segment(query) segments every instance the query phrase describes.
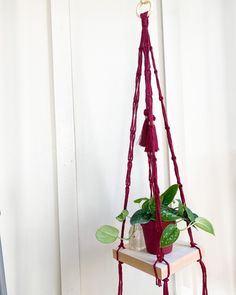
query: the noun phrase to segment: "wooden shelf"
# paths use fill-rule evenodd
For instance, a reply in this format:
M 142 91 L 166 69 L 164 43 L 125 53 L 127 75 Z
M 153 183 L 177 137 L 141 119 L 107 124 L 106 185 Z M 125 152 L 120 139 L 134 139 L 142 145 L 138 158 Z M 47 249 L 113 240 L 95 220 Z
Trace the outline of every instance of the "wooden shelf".
M 189 243 L 183 242 L 179 242 L 174 244 L 173 251 L 169 254 L 165 255 L 165 259 L 170 265 L 170 276 L 185 267 L 195 262 L 200 258 L 198 249 L 190 247 Z M 135 251 L 127 248 L 119 250 L 119 260 L 124 263 L 131 266 L 136 268 L 149 274 L 155 276 L 153 268 L 153 265 L 156 260 L 156 256 L 148 253 L 145 250 L 141 251 Z M 156 268 L 159 279 L 164 280 L 167 276 L 167 272 L 168 270 L 166 265 L 163 261 L 163 263 L 157 263 Z M 113 249 L 113 258 L 116 259 L 116 249 Z M 201 249 L 202 255 L 204 255 L 204 251 L 202 247 L 198 247 Z

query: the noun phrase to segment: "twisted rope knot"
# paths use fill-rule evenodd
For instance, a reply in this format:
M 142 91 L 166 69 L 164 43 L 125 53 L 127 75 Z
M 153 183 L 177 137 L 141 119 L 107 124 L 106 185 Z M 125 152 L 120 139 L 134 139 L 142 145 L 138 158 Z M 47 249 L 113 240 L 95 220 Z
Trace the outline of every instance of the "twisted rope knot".
M 169 282 L 169 277 L 168 277 L 163 280 L 163 281 L 167 283 Z
M 122 240 L 119 245 L 116 251 L 116 258 L 122 265 L 123 263 L 124 262 L 120 262 L 119 259 L 119 252 L 121 248 L 124 249 L 125 247 L 124 248 L 124 244 L 123 240 Z
M 145 118 L 146 117 L 150 120 L 151 118 L 154 122 L 156 119 L 157 118 L 153 115 L 154 114 L 150 115 L 148 110 L 146 108 L 144 111 Z
M 197 246 L 198 245 L 194 242 L 190 242 L 191 247 L 193 248 Z

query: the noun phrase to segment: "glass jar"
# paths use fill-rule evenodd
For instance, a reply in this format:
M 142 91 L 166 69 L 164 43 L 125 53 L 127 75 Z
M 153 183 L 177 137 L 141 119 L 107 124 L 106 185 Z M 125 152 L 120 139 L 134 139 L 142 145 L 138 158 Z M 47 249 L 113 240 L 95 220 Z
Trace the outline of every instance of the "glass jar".
M 135 250 L 137 251 L 141 251 L 145 249 L 146 247 L 143 232 L 142 228 L 140 224 L 136 224 L 136 225 L 131 226 L 129 232 L 130 239 L 129 242 L 129 249 Z

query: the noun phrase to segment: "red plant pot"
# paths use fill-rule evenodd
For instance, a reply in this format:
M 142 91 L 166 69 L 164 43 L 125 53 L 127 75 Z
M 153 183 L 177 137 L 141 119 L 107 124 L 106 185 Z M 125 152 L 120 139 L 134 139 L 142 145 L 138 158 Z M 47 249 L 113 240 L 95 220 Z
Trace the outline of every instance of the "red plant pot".
M 147 252 L 151 254 L 156 254 L 157 249 L 158 237 L 158 233 L 156 229 L 156 225 L 155 221 L 150 221 L 150 222 L 146 224 L 142 224 L 143 232 L 146 245 Z M 164 247 L 163 250 L 163 254 L 167 254 L 171 252 L 172 252 L 173 246 L 174 245 L 169 245 L 171 246 Z M 169 224 L 173 224 L 175 222 L 162 222 L 163 229 L 165 229 Z

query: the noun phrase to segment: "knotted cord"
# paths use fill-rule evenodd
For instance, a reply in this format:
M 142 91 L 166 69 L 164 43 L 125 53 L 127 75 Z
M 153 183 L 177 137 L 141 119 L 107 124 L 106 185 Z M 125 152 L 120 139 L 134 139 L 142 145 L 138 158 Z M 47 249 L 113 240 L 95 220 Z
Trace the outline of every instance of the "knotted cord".
M 164 262 L 167 266 L 167 277 L 163 281 L 163 295 L 169 295 L 168 284 L 170 273 L 170 264 L 164 259 L 164 255 L 160 245 L 160 240 L 163 229 L 161 218 L 160 192 L 158 184 L 158 177 L 156 153 L 159 149 L 158 144 L 158 140 L 156 132 L 156 128 L 154 122 L 156 118 L 153 114 L 153 95 L 151 83 L 151 62 L 153 67 L 158 90 L 159 100 L 161 104 L 162 114 L 172 161 L 177 182 L 179 186 L 180 194 L 182 203 L 186 204 L 185 196 L 180 176 L 176 157 L 173 145 L 172 137 L 168 121 L 168 119 L 161 88 L 152 47 L 148 30 L 148 12 L 141 14 L 142 26 L 142 31 L 138 57 L 138 65 L 135 82 L 135 91 L 133 100 L 132 117 L 130 131 L 130 138 L 125 186 L 124 210 L 127 209 L 131 182 L 131 177 L 134 149 L 134 144 L 136 136 L 137 120 L 137 116 L 140 94 L 140 85 L 142 70 L 143 56 L 144 58 L 145 93 L 145 98 L 146 108 L 144 112 L 145 118 L 139 144 L 144 147 L 148 157 L 149 171 L 150 196 L 155 198 L 156 210 L 156 228 L 158 239 L 156 253 L 156 260 L 153 265 L 153 267 L 157 285 L 161 287 L 161 281 L 158 276 L 156 266 L 158 262 Z M 191 228 L 188 228 L 188 232 L 190 240 L 190 246 L 198 249 L 200 257 L 198 261 L 201 267 L 203 280 L 202 295 L 208 295 L 207 286 L 207 277 L 206 268 L 203 262 L 201 250 L 194 241 Z M 124 220 L 122 224 L 121 235 L 121 241 L 117 249 L 118 271 L 119 275 L 118 290 L 118 295 L 123 295 L 123 283 L 122 262 L 119 261 L 119 252 L 121 248 L 124 248 L 124 241 L 123 243 L 126 220 Z

